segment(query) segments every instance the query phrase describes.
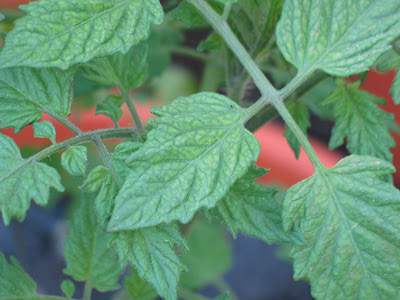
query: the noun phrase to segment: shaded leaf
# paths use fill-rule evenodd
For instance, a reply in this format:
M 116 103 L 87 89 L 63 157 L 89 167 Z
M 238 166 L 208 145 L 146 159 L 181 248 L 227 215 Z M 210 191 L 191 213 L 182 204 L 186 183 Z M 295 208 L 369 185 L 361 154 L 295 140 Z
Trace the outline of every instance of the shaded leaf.
M 396 171 L 391 164 L 373 157 L 352 155 L 343 159 L 333 168 L 320 170 L 309 178 L 295 185 L 289 189 L 283 202 L 283 222 L 285 229 L 290 229 L 294 223 L 298 222 L 307 242 L 304 246 L 294 246 L 291 252 L 294 262 L 295 279 L 306 278 L 310 280 L 313 296 L 318 299 L 399 299 L 400 273 L 400 218 L 398 217 L 400 208 L 400 191 L 390 184 L 381 179 Z
M 10 223 L 11 218 L 16 218 L 21 222 L 25 217 L 26 213 L 29 208 L 31 199 L 41 206 L 46 205 L 49 198 L 49 190 L 52 186 L 59 191 L 64 191 L 64 187 L 60 184 L 61 178 L 55 169 L 43 163 L 36 162 L 33 158 L 27 159 L 23 159 L 19 149 L 10 137 L 0 134 L 0 207 L 4 223 L 7 225 Z
M 152 300 L 158 297 L 158 295 L 150 284 L 140 278 L 137 272 L 134 268 L 130 268 L 130 275 L 125 277 L 124 280 L 124 286 L 125 290 L 130 297 L 131 295 L 131 299 L 138 300 Z
M 378 57 L 390 48 L 390 44 L 398 35 L 400 28 L 400 2 L 383 0 L 327 0 L 323 1 L 317 0 L 287 0 L 284 5 L 282 16 L 277 26 L 277 43 L 285 58 L 299 69 L 299 73 L 306 73 L 318 69 L 335 76 L 347 76 L 365 71 L 375 62 Z
M 42 0 L 18 7 L 27 15 L 15 22 L 15 27 L 7 36 L 5 46 L 0 56 L 0 67 L 28 66 L 44 68 L 49 67 L 55 67 L 66 69 L 75 64 L 86 62 L 95 57 L 101 57 L 118 53 L 126 53 L 132 46 L 140 43 L 148 38 L 151 24 L 160 24 L 163 20 L 163 10 L 158 0 L 111 0 L 107 1 L 95 0 Z
M 124 102 L 121 95 L 116 95 L 112 94 L 114 95 L 109 95 L 104 101 L 97 105 L 96 111 L 95 115 L 105 115 L 113 120 L 113 121 L 116 125 L 121 117 L 122 117 L 123 111 L 121 107 Z
M 178 220 L 184 223 L 188 222 L 197 210 L 203 207 L 213 207 L 235 181 L 245 173 L 249 165 L 257 159 L 260 149 L 258 141 L 243 125 L 246 118 L 246 111 L 224 96 L 211 93 L 202 93 L 188 97 L 183 97 L 161 107 L 153 107 L 152 112 L 161 117 L 152 119 L 148 122 L 153 128 L 143 146 L 133 153 L 128 160 L 132 169 L 117 197 L 114 210 L 108 227 L 108 231 L 116 231 L 140 228 Z

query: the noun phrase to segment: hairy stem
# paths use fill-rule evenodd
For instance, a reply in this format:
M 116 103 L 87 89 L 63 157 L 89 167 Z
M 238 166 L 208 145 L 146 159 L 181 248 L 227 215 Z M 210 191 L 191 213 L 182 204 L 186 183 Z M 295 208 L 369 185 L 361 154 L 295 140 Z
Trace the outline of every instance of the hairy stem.
M 83 300 L 90 300 L 91 298 L 92 288 L 91 284 L 87 281 L 85 283 L 83 295 Z
M 124 100 L 128 107 L 135 122 L 137 128 L 141 130 L 143 127 L 141 121 L 134 104 L 132 99 L 128 91 L 123 88 L 123 87 L 120 86 L 118 87 Z
M 66 118 L 60 116 L 47 110 L 48 109 L 43 109 L 43 112 L 59 122 L 69 129 L 76 135 L 78 136 L 82 134 L 82 131 L 75 125 Z

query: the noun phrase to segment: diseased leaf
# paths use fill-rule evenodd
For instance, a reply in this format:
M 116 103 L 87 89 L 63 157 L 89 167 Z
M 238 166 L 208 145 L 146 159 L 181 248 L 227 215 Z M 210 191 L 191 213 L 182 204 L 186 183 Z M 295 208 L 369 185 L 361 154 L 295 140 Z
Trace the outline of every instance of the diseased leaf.
M 14 127 L 16 134 L 27 125 L 40 121 L 43 112 L 57 119 L 58 116 L 67 117 L 70 113 L 73 97 L 72 84 L 76 69 L 72 68 L 66 71 L 62 71 L 55 69 L 42 69 L 42 70 L 27 68 L 10 68 L 8 69 L 0 69 L 0 116 L 1 128 Z
M 66 172 L 73 176 L 81 176 L 85 175 L 86 170 L 87 158 L 87 148 L 84 146 L 74 146 L 69 148 L 64 152 L 63 153 L 61 157 L 61 163 Z
M 177 255 L 174 250 L 175 246 L 182 246 L 187 248 L 186 242 L 182 236 L 176 224 L 161 224 L 157 226 L 145 228 L 139 230 L 118 232 L 112 234 L 111 243 L 115 248 L 123 265 L 130 264 L 137 270 L 140 277 L 147 281 L 151 282 L 161 297 L 167 300 L 173 300 L 177 299 L 177 286 L 179 281 L 180 273 L 187 270 L 185 266 Z
M 97 105 L 96 111 L 95 115 L 105 115 L 113 120 L 114 123 L 117 124 L 123 113 L 121 107 L 124 102 L 121 95 L 116 95 L 112 94 L 114 95 L 109 95 L 103 102 Z
M 298 100 L 294 101 L 288 103 L 287 107 L 291 115 L 304 134 L 307 136 L 307 128 L 311 127 L 310 118 L 307 108 L 302 101 Z M 297 159 L 299 158 L 300 150 L 300 144 L 297 138 L 291 130 L 288 127 L 284 135 L 286 138 L 290 146 L 294 152 Z
M 286 59 L 298 68 L 300 73 L 307 73 L 318 69 L 335 76 L 346 76 L 360 73 L 367 70 L 375 62 L 378 57 L 390 48 L 390 44 L 398 35 L 400 28 L 400 2 L 392 0 L 305 0 L 286 0 L 284 6 L 281 18 L 277 26 L 277 45 Z
M 15 22 L 15 27 L 7 36 L 5 46 L 0 55 L 0 67 L 8 67 L 25 66 L 42 68 L 55 67 L 66 69 L 75 64 L 86 62 L 95 57 L 102 57 L 118 53 L 126 53 L 132 46 L 148 39 L 151 24 L 160 24 L 163 20 L 163 10 L 158 0 L 111 0 L 107 1 L 97 0 L 42 0 L 19 7 L 27 15 Z
M 91 200 L 87 197 L 82 197 L 80 200 L 80 205 L 76 213 L 74 213 L 68 224 L 69 234 L 65 239 L 65 247 L 64 251 L 67 267 L 64 271 L 64 273 L 71 276 L 78 281 L 86 281 L 93 287 L 102 292 L 119 289 L 118 280 L 122 271 L 119 265 L 117 257 L 114 249 L 108 247 L 108 236 L 98 224 Z
M 232 267 L 232 251 L 231 246 L 227 238 L 226 233 L 222 225 L 215 222 L 210 224 L 201 219 L 198 219 L 193 226 L 190 236 L 188 239 L 188 244 L 190 251 L 187 251 L 182 254 L 182 262 L 187 265 L 189 270 L 187 273 L 183 273 L 180 285 L 190 289 L 201 289 L 222 276 Z
M 51 140 L 54 145 L 56 143 L 55 139 L 56 135 L 56 131 L 53 124 L 49 121 L 47 120 L 43 120 L 45 121 L 35 123 L 33 124 L 34 136 L 34 137 L 41 138 L 47 138 Z
M 346 137 L 347 141 L 346 147 L 351 154 L 370 155 L 392 162 L 392 154 L 389 149 L 394 147 L 395 143 L 391 135 L 387 124 L 384 120 L 392 119 L 392 115 L 385 112 L 375 104 L 385 104 L 385 100 L 374 96 L 365 91 L 359 90 L 359 83 L 348 84 L 341 80 L 337 81 L 339 86 L 325 102 L 326 103 L 336 102 L 334 109 L 335 123 L 329 145 L 331 149 L 335 148 L 343 144 Z
M 0 134 L 0 209 L 4 222 L 7 226 L 10 222 L 11 218 L 16 218 L 21 222 L 25 217 L 26 213 L 29 208 L 31 199 L 41 206 L 46 205 L 49 197 L 49 190 L 52 186 L 59 191 L 64 191 L 64 187 L 60 184 L 61 178 L 57 171 L 53 168 L 46 165 L 47 164 L 37 162 L 33 159 L 23 159 L 19 149 L 10 137 Z
M 178 220 L 184 223 L 188 222 L 197 210 L 203 207 L 212 208 L 235 181 L 243 175 L 251 163 L 256 161 L 260 151 L 260 147 L 256 138 L 242 126 L 247 118 L 245 110 L 224 96 L 212 93 L 202 93 L 188 97 L 183 97 L 161 107 L 153 107 L 152 112 L 161 117 L 148 120 L 153 129 L 148 135 L 145 144 L 132 154 L 129 159 L 132 170 L 119 193 L 116 199 L 115 207 L 108 227 L 108 231 L 116 231 L 141 228 Z
M 400 105 L 400 72 L 398 69 L 397 72 L 392 84 L 391 91 L 390 89 L 390 93 L 393 97 L 393 102 L 394 100 L 395 104 Z M 400 68 L 400 63 L 399 66 Z
M 400 218 L 398 217 L 400 208 L 400 191 L 381 178 L 395 172 L 394 167 L 389 163 L 373 157 L 352 155 L 341 160 L 335 167 L 319 171 L 309 178 L 297 184 L 289 189 L 283 202 L 283 222 L 285 229 L 290 229 L 294 223 L 298 222 L 307 242 L 304 246 L 294 246 L 291 255 L 294 259 L 294 279 L 306 278 L 310 280 L 313 296 L 317 299 L 398 299 L 400 282 Z
M 147 73 L 148 65 L 147 61 L 148 47 L 147 43 L 143 43 L 133 47 L 125 54 L 117 54 L 103 58 L 94 59 L 84 65 L 83 70 L 86 77 L 90 80 L 98 84 L 106 86 L 119 86 L 127 90 L 135 89 L 141 85 L 145 78 Z
M 30 299 L 41 300 L 40 296 L 36 292 L 37 285 L 27 273 L 26 273 L 18 262 L 14 257 L 10 257 L 10 262 L 8 263 L 3 253 L 0 253 L 0 299 L 2 300 L 19 299 L 17 300 Z
M 264 175 L 269 171 L 253 165 L 251 165 L 246 174 L 235 182 L 235 183 L 218 203 L 216 207 L 210 210 L 210 213 L 222 220 L 236 239 L 238 230 L 247 235 L 259 238 L 270 244 L 287 242 L 296 243 L 302 243 L 302 238 L 300 234 L 296 233 L 286 233 L 282 228 L 281 207 L 276 201 L 274 197 L 278 190 L 263 187 L 253 180 Z
M 134 268 L 130 268 L 130 275 L 125 277 L 124 280 L 124 286 L 125 290 L 129 296 L 133 299 L 138 300 L 152 300 L 157 298 L 158 296 L 153 287 L 148 283 L 139 277 L 138 273 L 137 272 Z

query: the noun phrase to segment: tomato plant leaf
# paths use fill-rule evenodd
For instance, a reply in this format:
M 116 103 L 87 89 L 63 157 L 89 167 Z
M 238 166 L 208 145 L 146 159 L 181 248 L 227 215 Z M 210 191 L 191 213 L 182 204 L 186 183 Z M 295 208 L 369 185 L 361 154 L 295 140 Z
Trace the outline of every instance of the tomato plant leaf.
M 19 299 L 36 299 L 41 300 L 40 296 L 36 292 L 37 285 L 32 279 L 23 269 L 16 259 L 14 257 L 10 257 L 10 262 L 8 263 L 3 253 L 0 253 L 0 300 Z
M 34 136 L 34 137 L 41 138 L 47 138 L 51 140 L 54 145 L 57 142 L 55 141 L 56 135 L 56 131 L 53 124 L 49 121 L 45 120 L 41 122 L 37 122 L 33 124 Z
M 246 119 L 246 111 L 224 96 L 212 93 L 202 93 L 188 97 L 183 97 L 161 107 L 153 107 L 152 112 L 161 117 L 148 120 L 152 128 L 144 145 L 132 154 L 129 159 L 132 171 L 126 180 L 116 199 L 115 208 L 108 227 L 108 231 L 116 231 L 141 228 L 178 220 L 184 223 L 188 222 L 201 207 L 213 207 L 235 181 L 245 173 L 249 165 L 256 160 L 260 151 L 260 146 L 257 140 L 243 125 Z
M 378 298 L 395 299 L 399 297 L 400 275 L 400 220 L 398 216 L 400 208 L 400 192 L 393 185 L 383 181 L 382 177 L 395 172 L 394 168 L 390 163 L 373 157 L 351 155 L 341 160 L 335 167 L 319 171 L 309 178 L 295 185 L 289 189 L 283 202 L 283 222 L 285 229 L 289 229 L 297 221 L 308 244 L 303 246 L 295 245 L 290 253 L 294 259 L 295 279 L 308 278 L 311 284 L 313 296 L 317 299 L 380 299 Z
M 14 127 L 16 133 L 29 124 L 39 122 L 44 112 L 56 119 L 58 116 L 67 117 L 70 113 L 73 97 L 72 84 L 76 69 L 72 68 L 66 71 L 61 71 L 53 68 L 40 70 L 29 68 L 11 68 L 7 69 L 0 69 L 0 116 L 1 128 Z
M 74 146 L 69 148 L 64 152 L 62 154 L 61 159 L 61 163 L 66 172 L 73 176 L 84 176 L 86 171 L 87 157 L 87 148 L 84 146 Z
M 192 228 L 188 241 L 188 246 L 190 250 L 183 253 L 181 257 L 184 264 L 187 265 L 189 271 L 182 274 L 180 285 L 190 289 L 200 289 L 204 288 L 211 283 L 222 276 L 232 267 L 232 251 L 231 246 L 227 238 L 226 232 L 223 226 L 218 222 L 208 223 L 202 219 L 197 219 Z
M 64 271 L 64 273 L 71 276 L 78 281 L 87 281 L 93 287 L 102 292 L 114 290 L 119 288 L 118 281 L 119 277 L 122 272 L 114 249 L 108 247 L 108 237 L 103 228 L 99 226 L 96 218 L 91 199 L 86 196 L 79 200 L 80 205 L 76 212 L 68 222 L 69 235 L 65 239 L 65 247 L 64 251 L 67 267 Z
M 70 280 L 63 280 L 63 281 L 60 286 L 61 289 L 63 293 L 64 293 L 67 298 L 67 299 L 71 299 L 73 296 L 75 292 L 75 287 L 74 283 Z
M 355 154 L 374 156 L 385 160 L 391 162 L 393 156 L 389 149 L 395 146 L 395 142 L 391 136 L 388 125 L 384 120 L 390 120 L 393 116 L 385 112 L 375 104 L 386 104 L 385 100 L 374 96 L 367 92 L 359 89 L 359 83 L 348 84 L 342 80 L 338 80 L 338 86 L 324 103 L 330 103 L 335 102 L 334 110 L 335 124 L 329 144 L 330 149 L 335 148 L 343 144 L 346 137 L 347 141 L 346 146 L 350 153 Z
M 298 125 L 304 134 L 307 136 L 307 130 L 311 125 L 310 120 L 310 116 L 308 110 L 306 106 L 301 100 L 296 100 L 288 103 L 287 107 L 291 115 Z M 288 127 L 284 135 L 285 136 L 297 159 L 299 158 L 300 150 L 300 144 L 297 138 L 291 130 Z
M 222 199 L 218 203 L 216 207 L 210 210 L 211 214 L 221 219 L 235 238 L 237 237 L 237 232 L 239 231 L 249 236 L 256 237 L 270 244 L 288 242 L 302 244 L 302 236 L 298 233 L 291 233 L 289 234 L 284 231 L 282 226 L 281 207 L 276 201 L 274 197 L 278 190 L 263 187 L 253 180 L 264 175 L 269 172 L 252 164 L 246 174 L 235 182 Z
M 178 245 L 187 248 L 186 241 L 180 233 L 177 224 L 159 224 L 161 225 L 130 231 L 125 231 L 111 234 L 111 243 L 115 248 L 123 265 L 130 264 L 137 270 L 140 277 L 153 285 L 160 296 L 167 300 L 172 300 L 177 299 L 177 287 L 181 272 L 187 270 L 186 266 L 184 265 L 174 249 Z
M 152 286 L 147 282 L 140 278 L 137 272 L 134 268 L 130 268 L 130 274 L 124 278 L 124 288 L 126 292 L 130 297 L 129 299 L 142 300 L 152 300 L 157 299 L 158 295 Z
M 390 94 L 391 94 L 395 103 L 395 104 L 400 105 L 400 72 L 398 69 L 397 72 L 392 84 L 391 91 L 390 89 Z M 400 67 L 400 64 L 399 65 Z
M 104 101 L 97 105 L 96 111 L 95 115 L 105 115 L 111 119 L 112 119 L 115 124 L 117 124 L 120 118 L 122 117 L 123 111 L 121 107 L 124 102 L 122 96 L 113 94 L 114 95 L 109 95 Z
M 147 43 L 143 43 L 133 47 L 125 54 L 117 54 L 103 58 L 94 59 L 84 65 L 83 70 L 86 77 L 90 80 L 98 84 L 106 86 L 120 86 L 127 90 L 135 89 L 141 85 L 146 76 L 148 68 L 147 58 L 148 52 L 148 47 Z
M 64 187 L 61 184 L 61 177 L 55 169 L 43 163 L 39 163 L 32 159 L 23 159 L 19 149 L 10 137 L 0 134 L 0 193 L 1 197 L 0 202 L 0 210 L 2 214 L 3 220 L 7 226 L 10 222 L 11 218 L 16 218 L 22 222 L 30 205 L 30 201 L 33 200 L 40 205 L 46 205 L 49 197 L 49 190 L 51 186 L 60 191 L 64 191 Z
M 44 68 L 51 67 L 56 67 L 67 70 L 71 65 L 86 62 L 95 57 L 101 57 L 118 53 L 126 53 L 132 46 L 148 39 L 151 24 L 160 24 L 163 20 L 163 10 L 158 0 L 111 0 L 107 1 L 95 0 L 42 0 L 19 7 L 27 15 L 15 22 L 15 28 L 7 35 L 4 49 L 0 55 L 0 67 L 7 67 L 23 66 Z
M 277 43 L 284 57 L 298 68 L 300 73 L 307 73 L 318 69 L 335 76 L 346 76 L 363 72 L 368 70 L 378 57 L 390 48 L 390 44 L 398 35 L 400 28 L 400 2 L 392 0 L 356 0 L 352 1 L 344 0 L 305 0 L 301 1 L 293 0 L 287 0 L 284 5 L 282 15 L 277 27 Z

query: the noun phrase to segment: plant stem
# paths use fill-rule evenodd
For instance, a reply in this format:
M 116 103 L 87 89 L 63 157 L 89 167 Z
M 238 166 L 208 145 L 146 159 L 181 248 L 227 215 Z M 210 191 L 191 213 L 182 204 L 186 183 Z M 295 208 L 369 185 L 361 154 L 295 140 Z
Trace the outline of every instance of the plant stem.
M 168 51 L 174 54 L 182 55 L 186 56 L 203 61 L 207 61 L 211 58 L 206 54 L 202 53 L 191 48 L 185 47 L 177 47 L 171 46 L 166 48 L 166 51 Z
M 226 22 L 228 18 L 230 13 L 233 2 L 232 4 L 232 0 L 228 0 L 228 1 L 225 5 L 222 18 L 223 18 Z
M 118 87 L 124 100 L 128 107 L 135 122 L 137 128 L 141 130 L 143 127 L 139 116 L 136 110 L 135 106 L 131 97 L 128 91 L 123 88 L 123 87 L 120 86 Z
M 85 283 L 83 295 L 83 300 L 89 300 L 91 299 L 92 287 L 88 281 L 85 282 Z
M 46 109 L 43 109 L 43 112 L 48 115 L 50 116 L 62 124 L 69 129 L 76 135 L 78 136 L 82 134 L 82 131 L 76 126 L 66 118 L 60 116 L 51 112 Z
M 313 165 L 315 170 L 321 170 L 325 169 L 325 168 L 312 147 L 308 140 L 299 127 L 293 118 L 290 114 L 283 102 L 278 99 L 274 99 L 273 104 L 276 109 L 285 122 L 288 127 L 290 128 L 297 138 L 307 154 Z
M 105 166 L 112 174 L 115 180 L 119 187 L 121 187 L 122 183 L 122 181 L 120 177 L 117 172 L 115 172 L 114 168 L 111 163 L 111 161 L 109 157 L 109 153 L 103 142 L 99 136 L 95 135 L 93 138 L 93 142 L 94 142 L 99 152 Z
M 215 31 L 223 38 L 227 45 L 235 54 L 240 61 L 249 73 L 262 95 L 269 94 L 276 94 L 276 90 L 271 84 L 261 71 L 243 46 L 232 31 L 226 21 L 221 18 L 209 5 L 205 0 L 187 0 L 198 9 L 209 22 Z

